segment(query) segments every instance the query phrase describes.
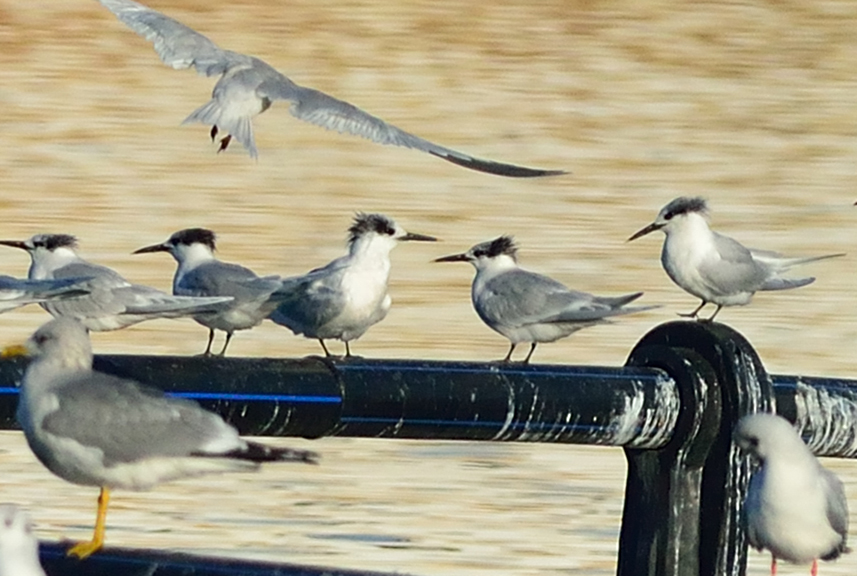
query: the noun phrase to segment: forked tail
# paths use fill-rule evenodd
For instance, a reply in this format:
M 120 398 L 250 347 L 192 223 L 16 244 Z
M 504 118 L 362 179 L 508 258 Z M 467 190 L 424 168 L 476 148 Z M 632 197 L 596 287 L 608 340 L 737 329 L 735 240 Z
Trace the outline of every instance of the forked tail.
M 256 159 L 258 154 L 255 144 L 251 116 L 232 114 L 214 98 L 194 111 L 182 122 L 184 124 L 197 122 L 216 127 L 219 131 L 229 135 L 222 143 L 220 150 L 225 149 L 229 142 L 228 137 L 230 136 L 242 144 L 252 158 Z M 217 133 L 212 131 L 212 138 Z

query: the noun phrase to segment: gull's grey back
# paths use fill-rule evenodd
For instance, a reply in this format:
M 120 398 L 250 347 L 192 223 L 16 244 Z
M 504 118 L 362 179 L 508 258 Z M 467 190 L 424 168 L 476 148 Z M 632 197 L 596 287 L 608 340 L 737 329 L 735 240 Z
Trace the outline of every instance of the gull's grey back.
M 130 462 L 155 455 L 170 457 L 189 456 L 200 451 L 205 444 L 227 431 L 229 427 L 217 416 L 204 410 L 192 401 L 165 397 L 161 391 L 143 386 L 135 382 L 99 372 L 90 371 L 83 373 L 72 373 L 53 391 L 63 409 L 47 415 L 42 424 L 43 429 L 49 433 L 66 438 L 101 451 L 106 465 Z M 102 432 L 105 426 L 112 431 L 109 435 Z
M 822 557 L 823 560 L 831 560 L 837 558 L 840 554 L 850 551 L 847 546 L 847 539 L 849 520 L 848 504 L 843 483 L 835 474 L 821 466 L 821 472 L 826 485 L 827 501 L 826 514 L 831 527 L 842 536 L 842 540 L 841 545 L 836 548 L 830 553 Z

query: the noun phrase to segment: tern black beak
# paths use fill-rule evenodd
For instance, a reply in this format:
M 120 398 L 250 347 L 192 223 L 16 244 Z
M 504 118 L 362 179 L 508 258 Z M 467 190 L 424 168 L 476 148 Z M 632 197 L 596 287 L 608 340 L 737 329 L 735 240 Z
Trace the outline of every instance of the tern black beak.
M 437 241 L 437 238 L 425 235 L 413 233 L 408 233 L 397 239 L 400 241 L 420 241 L 433 242 Z
M 27 246 L 25 242 L 21 241 L 5 240 L 0 240 L 0 245 L 2 245 L 17 248 L 24 250 L 29 251 L 29 247 Z
M 470 261 L 466 253 L 461 253 L 457 254 L 445 256 L 435 259 L 431 262 L 449 262 Z
M 661 229 L 664 225 L 653 222 L 647 226 L 638 231 L 628 238 L 627 242 L 629 242 L 648 234 L 654 231 Z
M 132 254 L 152 253 L 157 252 L 169 252 L 170 250 L 169 245 L 162 243 L 158 244 L 152 245 L 135 250 Z

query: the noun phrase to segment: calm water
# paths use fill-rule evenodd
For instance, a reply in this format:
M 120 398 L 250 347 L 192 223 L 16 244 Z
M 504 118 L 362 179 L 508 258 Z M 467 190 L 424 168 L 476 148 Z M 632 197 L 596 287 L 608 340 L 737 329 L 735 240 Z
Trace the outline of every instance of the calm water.
M 324 263 L 342 252 L 346 228 L 354 211 L 384 211 L 410 230 L 442 237 L 438 245 L 404 245 L 395 250 L 390 316 L 352 347 L 366 356 L 487 359 L 505 355 L 506 342 L 481 324 L 469 306 L 470 267 L 428 262 L 505 232 L 517 236 L 522 264 L 584 290 L 607 294 L 645 290 L 644 301 L 665 307 L 587 331 L 536 351 L 537 362 L 620 364 L 634 343 L 650 328 L 697 304 L 668 281 L 658 262 L 661 237 L 623 242 L 675 195 L 704 195 L 712 202 L 714 227 L 753 246 L 809 255 L 854 250 L 857 102 L 855 77 L 857 4 L 845 0 L 808 3 L 699 3 L 548 0 L 490 2 L 293 0 L 289 2 L 153 0 L 151 5 L 206 33 L 222 46 L 260 56 L 301 84 L 325 90 L 421 136 L 481 157 L 571 171 L 573 175 L 538 181 L 512 180 L 473 173 L 417 152 L 384 148 L 298 122 L 279 103 L 255 122 L 260 159 L 252 162 L 239 148 L 216 156 L 203 126 L 180 126 L 186 115 L 206 100 L 214 81 L 162 66 L 151 47 L 93 1 L 7 0 L 0 4 L 0 112 L 4 150 L 0 157 L 0 207 L 5 215 L 2 236 L 19 240 L 41 230 L 78 234 L 83 256 L 116 268 L 133 280 L 168 289 L 175 264 L 165 255 L 130 256 L 130 252 L 188 226 L 208 226 L 220 234 L 220 255 L 266 274 L 295 274 Z M 177 484 L 147 495 L 117 496 L 110 536 L 112 544 L 215 548 L 233 541 L 249 556 L 275 545 L 286 559 L 428 573 L 479 571 L 612 573 L 624 467 L 619 453 L 553 447 L 456 445 L 436 458 L 433 445 L 325 440 L 316 444 L 326 463 L 311 473 L 263 480 L 282 504 L 265 507 L 274 528 L 244 530 L 261 512 L 255 509 L 243 520 L 225 521 L 223 516 L 260 501 L 257 485 L 227 478 Z M 818 283 L 797 291 L 762 295 L 748 308 L 726 310 L 720 317 L 750 338 L 770 371 L 852 376 L 856 310 L 854 256 L 807 267 Z M 94 494 L 61 484 L 34 464 L 25 474 L 26 490 L 4 498 L 30 504 L 46 536 L 80 537 L 90 525 Z M 160 321 L 93 337 L 99 352 L 194 354 L 204 349 L 206 330 L 191 321 Z M 270 324 L 235 336 L 233 355 L 297 356 L 317 352 L 317 345 Z M 3 315 L 4 342 L 22 340 L 46 318 L 38 308 Z M 28 262 L 23 252 L 0 251 L 1 272 L 23 276 Z M 366 534 L 409 538 L 407 545 L 360 540 Z M 30 458 L 12 435 L 1 436 L 16 458 Z M 406 493 L 402 495 L 375 481 L 381 459 L 386 479 Z M 208 498 L 236 498 L 234 506 L 212 510 Z M 824 573 L 854 573 L 845 561 Z M 202 484 L 210 496 L 186 503 Z M 427 499 L 426 508 L 409 508 L 410 497 Z M 844 475 L 857 477 L 850 463 L 837 463 Z M 446 462 L 460 474 L 452 477 L 437 462 Z

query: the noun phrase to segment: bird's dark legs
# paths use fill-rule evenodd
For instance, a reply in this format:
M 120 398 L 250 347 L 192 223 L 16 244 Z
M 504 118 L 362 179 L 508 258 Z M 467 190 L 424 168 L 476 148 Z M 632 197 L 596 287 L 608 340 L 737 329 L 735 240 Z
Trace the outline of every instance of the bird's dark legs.
M 536 342 L 532 342 L 531 345 L 530 350 L 528 354 L 522 363 L 524 364 L 528 364 L 536 348 L 537 344 Z
M 707 322 L 712 322 L 716 316 L 720 311 L 722 309 L 722 305 L 717 305 L 717 307 L 715 311 L 710 317 L 705 320 Z
M 221 139 L 220 144 L 220 145 L 217 152 L 219 153 L 227 149 L 230 143 L 232 138 L 232 134 L 230 134 Z
M 348 341 L 344 341 L 345 345 L 346 352 L 345 357 L 347 358 L 351 357 L 351 353 L 349 343 Z
M 516 346 L 516 344 L 512 343 L 510 347 L 509 351 L 503 361 L 501 362 L 508 363 L 511 361 L 511 357 L 514 350 Z
M 678 313 L 678 316 L 688 318 L 697 319 L 699 313 L 704 307 L 707 303 L 704 299 L 699 306 L 690 313 Z
M 318 340 L 322 347 L 325 353 L 326 358 L 327 357 L 331 357 L 331 355 L 325 344 L 323 339 L 319 338 Z
M 225 342 L 223 347 L 220 353 L 219 352 L 219 356 L 223 357 L 230 342 L 233 335 L 233 332 L 227 332 Z
M 210 132 L 211 141 L 214 142 L 215 139 L 218 133 L 218 127 L 215 125 L 213 125 Z
M 205 356 L 210 356 L 211 354 L 211 349 L 213 342 L 215 334 L 215 333 L 214 329 L 210 329 L 208 342 L 207 347 L 204 353 L 202 354 Z

